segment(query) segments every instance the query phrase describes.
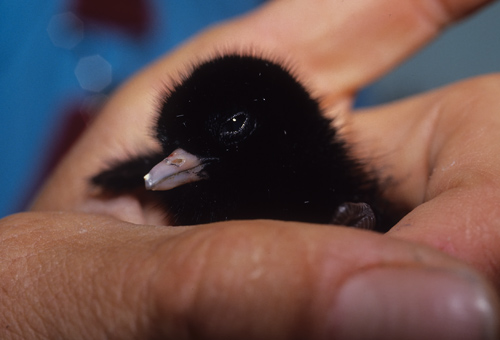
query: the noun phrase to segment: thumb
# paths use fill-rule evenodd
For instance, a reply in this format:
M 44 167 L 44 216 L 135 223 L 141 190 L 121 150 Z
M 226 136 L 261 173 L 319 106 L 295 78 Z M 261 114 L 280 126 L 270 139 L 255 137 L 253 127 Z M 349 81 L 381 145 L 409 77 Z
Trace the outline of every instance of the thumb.
M 490 287 L 478 274 L 459 262 L 433 249 L 371 232 L 337 227 L 270 221 L 238 221 L 195 227 L 175 228 L 134 225 L 102 216 L 59 212 L 16 215 L 0 220 L 0 338 L 5 339 L 97 339 L 108 338 L 131 339 L 326 339 L 496 339 L 498 313 L 497 298 Z
M 284 339 L 293 338 L 316 339 L 461 339 L 496 338 L 497 314 L 496 296 L 490 286 L 474 271 L 441 253 L 428 248 L 369 232 L 344 228 L 265 221 L 243 221 L 226 223 L 192 229 L 177 240 L 178 244 L 161 257 L 165 259 L 152 286 L 158 320 L 162 320 L 162 334 L 172 338 L 233 339 Z

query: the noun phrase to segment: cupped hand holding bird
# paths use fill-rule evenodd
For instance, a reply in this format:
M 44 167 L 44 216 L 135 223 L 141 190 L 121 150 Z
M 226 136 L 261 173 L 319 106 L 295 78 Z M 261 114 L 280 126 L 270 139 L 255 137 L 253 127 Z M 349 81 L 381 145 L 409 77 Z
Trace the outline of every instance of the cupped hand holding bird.
M 209 29 L 143 71 L 121 88 L 49 179 L 29 213 L 2 219 L 3 278 L 17 277 L 23 284 L 16 284 L 10 279 L 0 279 L 1 288 L 9 293 L 0 314 L 5 335 L 21 334 L 68 338 L 83 334 L 89 339 L 111 334 L 119 338 L 144 338 L 158 336 L 177 338 L 380 338 L 444 338 L 495 336 L 498 319 L 497 295 L 500 288 L 500 262 L 497 201 L 500 195 L 499 127 L 499 76 L 493 75 L 473 79 L 384 106 L 353 112 L 350 105 L 356 91 L 384 73 L 431 39 L 447 25 L 483 5 L 488 1 L 368 1 L 359 2 L 325 1 L 312 5 L 309 1 L 274 1 L 239 19 Z M 158 147 L 150 132 L 158 99 L 167 84 L 188 65 L 220 51 L 243 51 L 249 47 L 288 61 L 335 121 L 357 157 L 369 159 L 381 178 L 391 178 L 385 194 L 401 208 L 412 210 L 385 235 L 357 229 L 266 220 L 229 222 L 181 228 L 163 227 L 161 213 L 149 199 L 128 195 L 102 199 L 89 190 L 88 179 L 101 170 L 106 160 L 125 158 Z

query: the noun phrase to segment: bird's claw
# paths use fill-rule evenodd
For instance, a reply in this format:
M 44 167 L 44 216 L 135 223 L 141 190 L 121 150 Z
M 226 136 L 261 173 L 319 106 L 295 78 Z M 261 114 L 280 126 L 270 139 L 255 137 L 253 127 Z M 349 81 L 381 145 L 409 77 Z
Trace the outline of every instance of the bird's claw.
M 368 204 L 363 202 L 355 203 L 351 202 L 347 202 L 340 205 L 337 209 L 334 215 L 332 220 L 332 224 L 349 226 L 357 228 L 366 229 L 374 229 L 376 224 L 376 220 L 374 212 Z

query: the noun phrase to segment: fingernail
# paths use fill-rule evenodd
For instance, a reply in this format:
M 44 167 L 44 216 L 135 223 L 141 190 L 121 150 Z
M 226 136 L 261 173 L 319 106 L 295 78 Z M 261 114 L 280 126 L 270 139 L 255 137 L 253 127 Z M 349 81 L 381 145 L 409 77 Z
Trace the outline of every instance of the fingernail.
M 341 289 L 329 318 L 330 335 L 337 339 L 491 339 L 497 339 L 497 298 L 489 287 L 472 273 L 458 273 L 436 269 L 420 268 L 373 268 L 349 278 Z

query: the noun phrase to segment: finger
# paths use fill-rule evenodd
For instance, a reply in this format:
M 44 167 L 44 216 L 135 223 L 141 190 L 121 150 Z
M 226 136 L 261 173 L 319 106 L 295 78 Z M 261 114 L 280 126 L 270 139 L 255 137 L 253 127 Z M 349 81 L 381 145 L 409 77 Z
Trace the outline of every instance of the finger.
M 55 338 L 131 338 L 220 339 L 227 338 L 250 339 L 322 338 L 375 339 L 436 338 L 443 339 L 495 337 L 497 317 L 497 301 L 489 286 L 467 267 L 436 251 L 361 230 L 289 223 L 257 221 L 219 224 L 194 228 L 159 228 L 131 225 L 107 218 L 82 214 L 56 213 L 33 213 L 15 216 L 0 221 L 3 265 L 0 286 L 4 293 L 0 314 L 2 339 L 17 333 L 26 339 L 38 337 Z
M 350 132 L 361 157 L 370 155 L 380 172 L 380 179 L 388 178 L 387 194 L 393 201 L 403 205 L 407 209 L 414 209 L 389 233 L 394 236 L 426 243 L 466 261 L 486 273 L 495 282 L 500 282 L 500 273 L 498 244 L 500 240 L 499 215 L 497 204 L 500 198 L 500 183 L 498 179 L 500 164 L 497 156 L 500 152 L 500 126 L 499 75 L 492 75 L 466 81 L 413 98 L 375 109 L 365 110 L 354 116 Z
M 455 264 L 440 262 L 445 259 L 408 244 L 389 241 L 381 236 L 352 230 L 292 223 L 239 222 L 215 226 L 195 231 L 196 247 L 191 247 L 188 258 L 173 265 L 167 261 L 164 267 L 184 269 L 196 274 L 193 280 L 185 276 L 179 283 L 171 279 L 172 275 L 159 276 L 154 284 L 159 292 L 158 306 L 160 318 L 168 320 L 163 329 L 174 338 L 180 337 L 188 332 L 196 336 L 201 334 L 214 339 L 238 337 L 245 333 L 248 338 L 266 339 L 295 338 L 402 339 L 406 337 L 452 339 L 458 336 L 477 336 L 467 332 L 470 324 L 458 330 L 450 309 L 443 313 L 448 315 L 433 325 L 427 323 L 435 313 L 452 299 L 466 291 L 453 284 L 453 279 L 433 265 L 454 267 Z M 186 319 L 186 324 L 194 326 L 188 329 L 175 327 L 179 320 Z M 185 297 L 184 301 L 171 301 L 175 291 Z M 397 314 L 410 314 L 416 319 L 406 322 Z M 442 293 L 449 289 L 454 292 L 443 299 Z M 419 293 L 415 292 L 415 285 L 419 286 Z M 388 312 L 380 316 L 380 309 Z M 423 282 L 429 289 L 422 287 Z
M 241 19 L 208 31 L 186 46 L 195 50 L 200 41 L 216 41 L 217 45 L 203 44 L 205 54 L 207 45 L 212 49 L 246 49 L 250 46 L 260 52 L 269 52 L 272 56 L 291 61 L 291 63 L 307 81 L 308 85 L 322 96 L 326 102 L 331 102 L 342 95 L 350 95 L 390 69 L 428 42 L 437 36 L 444 27 L 491 1 L 485 0 L 471 0 L 455 1 L 439 0 L 417 1 L 368 0 L 352 2 L 338 1 L 299 1 L 272 1 L 258 10 Z

